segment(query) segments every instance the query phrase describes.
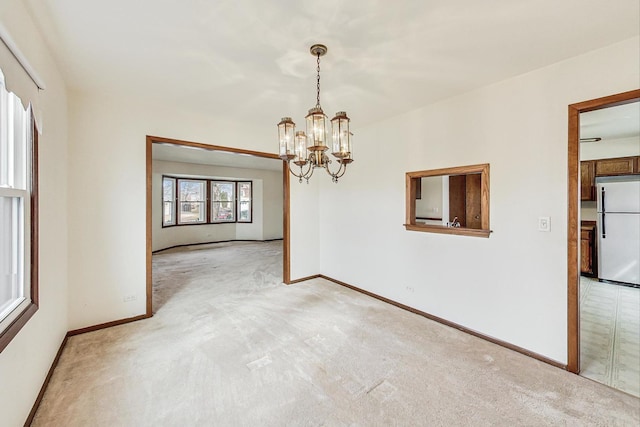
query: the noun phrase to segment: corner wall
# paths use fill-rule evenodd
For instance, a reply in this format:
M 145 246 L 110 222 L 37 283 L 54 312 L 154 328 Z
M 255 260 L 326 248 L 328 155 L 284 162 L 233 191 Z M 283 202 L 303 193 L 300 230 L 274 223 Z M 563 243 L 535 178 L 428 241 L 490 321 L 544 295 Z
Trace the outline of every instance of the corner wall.
M 42 133 L 39 139 L 39 309 L 17 335 L 0 354 L 0 423 L 4 426 L 16 426 L 23 425 L 28 416 L 55 356 L 68 329 L 67 316 L 67 231 L 68 227 L 67 210 L 67 98 L 66 89 L 60 73 L 22 1 L 9 0 L 0 2 L 0 19 L 26 57 L 45 82 L 47 88 L 37 94 L 40 107 L 38 119 L 42 122 Z M 7 81 L 9 89 L 12 81 Z
M 275 129 L 278 117 L 271 124 L 239 123 L 224 117 L 214 117 L 184 105 L 168 105 L 158 100 L 142 99 L 130 94 L 70 92 L 69 97 L 69 213 L 69 330 L 146 314 L 146 136 L 150 135 L 200 143 L 274 153 L 277 149 L 277 141 L 272 132 L 265 133 L 265 129 Z M 318 228 L 308 226 L 307 219 L 318 215 L 312 203 L 304 204 L 309 193 L 292 190 L 291 201 L 292 271 L 318 271 L 317 242 Z
M 382 122 L 354 129 L 358 142 L 358 157 L 338 186 L 323 182 L 320 191 L 320 235 L 321 273 L 482 333 L 540 354 L 563 364 L 567 362 L 567 198 L 568 104 L 639 88 L 639 38 L 629 40 L 394 117 Z M 490 162 L 490 225 L 493 232 L 488 239 L 472 237 L 405 231 L 403 225 L 405 213 L 404 173 L 412 171 L 476 164 Z M 537 231 L 538 216 L 551 217 L 551 233 Z

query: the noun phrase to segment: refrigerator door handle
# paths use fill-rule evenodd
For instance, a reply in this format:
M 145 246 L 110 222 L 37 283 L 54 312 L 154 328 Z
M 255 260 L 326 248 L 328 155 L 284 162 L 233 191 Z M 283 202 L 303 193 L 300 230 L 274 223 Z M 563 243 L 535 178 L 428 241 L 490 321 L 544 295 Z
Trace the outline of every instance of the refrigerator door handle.
M 601 226 L 602 232 L 602 239 L 606 238 L 605 214 L 606 211 L 605 206 L 605 195 L 606 191 L 604 186 L 602 186 L 601 189 L 601 205 L 600 205 L 602 217 L 602 222 Z

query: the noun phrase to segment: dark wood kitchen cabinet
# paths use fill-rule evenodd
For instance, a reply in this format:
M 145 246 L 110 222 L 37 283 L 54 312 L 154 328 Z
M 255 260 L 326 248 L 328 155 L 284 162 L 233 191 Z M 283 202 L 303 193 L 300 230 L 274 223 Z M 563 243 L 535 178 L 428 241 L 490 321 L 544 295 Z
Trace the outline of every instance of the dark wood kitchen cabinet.
M 581 274 L 588 276 L 597 277 L 597 263 L 596 240 L 596 221 L 581 221 L 580 238 L 580 252 L 581 256 L 580 263 L 580 268 Z
M 629 157 L 605 159 L 595 160 L 595 176 L 607 176 L 624 175 L 637 173 L 637 164 L 638 156 L 634 157 Z
M 595 181 L 596 177 L 636 174 L 640 173 L 640 156 L 601 159 L 585 161 L 581 161 L 580 164 L 581 201 L 596 201 Z
M 581 201 L 591 201 L 595 200 L 595 161 L 584 161 L 580 162 L 580 171 L 581 193 Z

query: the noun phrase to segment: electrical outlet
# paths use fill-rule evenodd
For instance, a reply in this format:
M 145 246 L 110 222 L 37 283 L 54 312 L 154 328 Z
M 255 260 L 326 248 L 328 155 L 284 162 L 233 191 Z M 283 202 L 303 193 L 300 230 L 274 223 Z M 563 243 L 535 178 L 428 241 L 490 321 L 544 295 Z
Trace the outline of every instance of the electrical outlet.
M 413 292 L 416 290 L 412 287 L 408 286 L 406 286 L 406 290 L 409 292 Z
M 128 302 L 135 301 L 137 299 L 135 295 L 128 295 L 130 296 L 126 296 L 123 298 L 123 302 Z
M 550 230 L 550 217 L 539 217 L 538 220 L 538 231 L 545 232 L 549 232 Z

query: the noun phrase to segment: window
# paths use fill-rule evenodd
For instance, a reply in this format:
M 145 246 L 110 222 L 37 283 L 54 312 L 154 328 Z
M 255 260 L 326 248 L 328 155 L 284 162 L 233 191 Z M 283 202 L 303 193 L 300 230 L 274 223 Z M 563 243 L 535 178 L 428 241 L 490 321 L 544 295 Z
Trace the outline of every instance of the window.
M 215 181 L 211 181 L 211 222 L 235 222 L 236 205 L 235 194 L 236 182 Z
M 216 223 L 252 223 L 252 204 L 252 181 L 241 181 L 219 180 L 199 178 L 181 178 L 169 176 L 162 176 L 162 227 L 181 225 Z
M 252 184 L 251 180 L 246 182 L 237 182 L 238 190 L 238 222 L 252 222 Z
M 163 226 L 175 225 L 176 223 L 175 207 L 176 197 L 176 179 L 169 177 L 163 177 L 163 217 L 162 222 Z
M 206 223 L 206 180 L 178 179 L 179 198 L 178 221 L 179 224 L 189 224 Z
M 33 129 L 30 109 L 25 110 L 20 99 L 4 87 L 4 78 L 0 71 L 0 350 L 1 352 L 37 309 L 37 215 L 37 171 L 36 157 L 37 135 Z

